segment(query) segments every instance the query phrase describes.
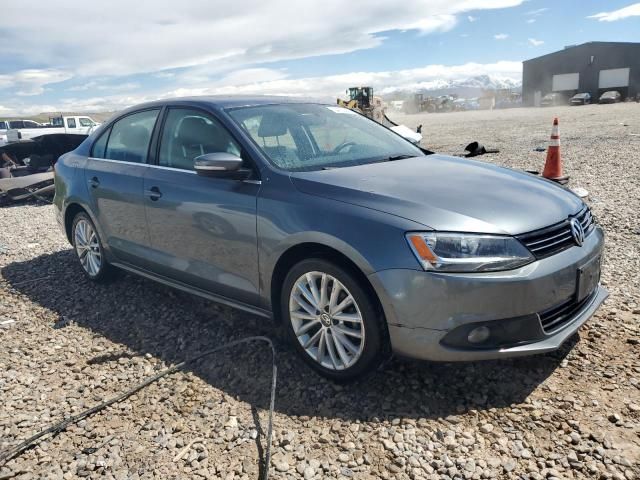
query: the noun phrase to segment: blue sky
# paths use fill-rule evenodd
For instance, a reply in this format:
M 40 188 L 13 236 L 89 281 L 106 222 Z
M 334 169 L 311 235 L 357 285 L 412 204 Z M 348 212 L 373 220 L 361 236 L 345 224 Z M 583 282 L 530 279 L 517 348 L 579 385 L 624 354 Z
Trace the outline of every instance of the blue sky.
M 235 4 L 206 0 L 188 0 L 178 5 L 168 0 L 112 0 L 107 8 L 104 3 L 63 0 L 48 3 L 26 0 L 4 12 L 0 35 L 0 115 L 30 114 L 56 110 L 114 110 L 145 100 L 177 95 L 251 93 L 337 95 L 352 83 L 370 83 L 379 91 L 416 88 L 446 80 L 486 74 L 501 78 L 520 79 L 521 61 L 586 41 L 640 41 L 640 3 L 623 0 L 528 0 L 403 0 L 401 9 L 386 0 L 349 1 L 335 0 L 312 1 L 248 0 Z

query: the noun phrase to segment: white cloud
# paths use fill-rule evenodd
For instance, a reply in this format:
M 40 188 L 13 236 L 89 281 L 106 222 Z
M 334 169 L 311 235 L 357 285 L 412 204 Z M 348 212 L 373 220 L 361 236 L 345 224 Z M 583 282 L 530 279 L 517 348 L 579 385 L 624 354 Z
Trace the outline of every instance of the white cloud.
M 468 63 L 454 66 L 432 65 L 411 69 L 373 72 L 357 72 L 319 77 L 293 78 L 285 77 L 282 71 L 270 71 L 262 68 L 260 74 L 263 78 L 274 77 L 270 80 L 258 81 L 248 81 L 243 83 L 220 81 L 217 85 L 185 88 L 163 93 L 161 97 L 193 95 L 220 95 L 259 94 L 305 96 L 323 96 L 334 97 L 343 95 L 346 87 L 352 85 L 372 85 L 375 92 L 382 93 L 403 90 L 412 90 L 436 86 L 440 82 L 451 80 L 461 80 L 480 75 L 488 75 L 497 78 L 517 81 L 521 80 L 522 62 L 502 61 L 490 64 Z M 244 71 L 240 76 L 247 77 Z
M 455 15 L 449 14 L 443 14 L 441 15 L 436 15 L 423 18 L 415 22 L 410 23 L 408 27 L 403 28 L 403 30 L 407 30 L 414 29 L 419 30 L 422 35 L 435 32 L 445 32 L 454 28 L 457 23 L 457 19 Z
M 77 110 L 81 104 L 85 110 L 121 108 L 145 99 L 176 93 L 180 86 L 186 92 L 241 89 L 269 92 L 273 90 L 311 92 L 315 88 L 306 79 L 294 80 L 283 70 L 263 67 L 272 62 L 351 52 L 378 46 L 384 41 L 383 33 L 392 30 L 415 30 L 423 34 L 448 31 L 454 28 L 460 19 L 477 20 L 471 13 L 520 5 L 527 0 L 406 0 L 400 9 L 396 3 L 383 0 L 327 0 L 320 2 L 313 0 L 248 0 L 244 2 L 229 2 L 222 0 L 189 0 L 178 7 L 168 0 L 112 0 L 106 8 L 102 2 L 83 2 L 80 7 L 75 0 L 58 0 L 54 2 L 22 2 L 19 8 L 3 9 L 4 29 L 0 46 L 0 57 L 4 74 L 0 74 L 0 105 L 12 111 L 39 113 L 52 105 L 49 97 L 36 98 L 54 84 L 68 80 L 68 84 L 61 85 L 71 97 L 62 100 L 55 108 Z M 175 91 L 141 89 L 145 79 L 138 74 L 161 80 L 152 84 L 170 85 Z M 11 72 L 11 64 L 24 65 L 25 59 L 36 68 Z M 344 85 L 329 87 L 323 82 L 320 90 L 343 91 Z M 83 99 L 91 91 L 96 98 Z M 361 74 L 366 76 L 385 75 L 380 73 Z
M 102 81 L 92 80 L 81 84 L 72 86 L 66 89 L 68 91 L 99 91 L 122 92 L 133 90 L 139 88 L 140 84 L 136 82 L 130 82 L 111 84 L 113 83 L 105 83 Z
M 528 41 L 528 43 L 532 46 L 536 47 L 541 45 L 544 44 L 544 41 L 533 38 L 529 38 Z
M 172 78 L 175 77 L 175 73 L 171 72 L 167 72 L 162 71 L 155 73 L 152 75 L 157 78 L 164 79 Z
M 68 91 L 85 91 L 93 89 L 98 87 L 99 83 L 100 82 L 94 81 L 89 81 L 81 84 L 72 86 L 66 89 Z
M 504 40 L 508 38 L 509 36 L 508 34 L 500 33 L 494 35 L 494 39 L 499 40 Z
M 286 74 L 284 71 L 265 68 L 249 68 L 251 69 L 246 69 L 235 71 L 225 76 L 214 84 L 217 86 L 256 84 L 280 80 L 285 78 Z
M 536 19 L 534 18 L 530 18 L 526 20 L 526 23 L 531 24 L 536 22 Z
M 64 81 L 72 77 L 71 73 L 63 70 L 55 69 L 24 69 L 8 74 L 0 74 L 0 89 L 11 89 L 17 96 L 33 96 L 42 94 L 45 90 L 44 86 Z
M 477 10 L 511 7 L 521 4 L 524 0 L 406 0 L 400 9 L 395 3 L 382 0 L 344 2 L 340 0 L 301 0 L 294 2 L 287 0 L 232 2 L 217 0 L 192 0 L 182 3 L 179 8 L 170 0 L 111 0 L 107 8 L 102 2 L 83 2 L 80 7 L 75 0 L 59 0 L 55 2 L 22 2 L 19 8 L 3 9 L 3 24 L 8 26 L 0 43 L 0 56 L 5 66 L 14 61 L 28 59 L 34 65 L 55 66 L 82 76 L 120 76 L 138 73 L 151 73 L 186 67 L 204 67 L 207 74 L 229 71 L 267 62 L 329 54 L 339 54 L 377 46 L 384 40 L 377 34 L 384 31 L 415 29 L 423 33 L 440 32 L 454 28 L 458 15 Z
M 140 88 L 140 84 L 136 82 L 127 82 L 122 84 L 112 85 L 110 84 L 102 85 L 97 89 L 100 90 L 114 92 L 125 92 L 133 90 Z
M 538 16 L 548 11 L 550 9 L 545 7 L 546 8 L 541 8 L 533 10 L 531 10 L 525 13 L 525 15 L 532 16 Z
M 391 93 L 402 90 L 415 90 L 423 88 L 434 88 L 452 80 L 462 80 L 481 75 L 490 75 L 493 79 L 521 81 L 522 62 L 503 61 L 490 64 L 468 63 L 454 66 L 432 65 L 411 69 L 392 71 L 366 72 L 357 72 L 319 77 L 289 78 L 282 70 L 262 69 L 245 69 L 231 74 L 216 82 L 144 94 L 110 95 L 86 99 L 66 98 L 55 106 L 49 105 L 17 104 L 5 107 L 14 114 L 28 115 L 48 111 L 79 111 L 90 112 L 119 110 L 145 101 L 182 96 L 201 95 L 219 95 L 260 94 L 323 97 L 331 100 L 344 95 L 345 88 L 351 85 L 371 85 L 377 93 Z
M 620 9 L 608 12 L 603 12 L 593 15 L 587 17 L 587 18 L 596 19 L 599 21 L 604 21 L 609 22 L 616 21 L 627 18 L 635 16 L 640 16 L 640 3 L 636 3 Z

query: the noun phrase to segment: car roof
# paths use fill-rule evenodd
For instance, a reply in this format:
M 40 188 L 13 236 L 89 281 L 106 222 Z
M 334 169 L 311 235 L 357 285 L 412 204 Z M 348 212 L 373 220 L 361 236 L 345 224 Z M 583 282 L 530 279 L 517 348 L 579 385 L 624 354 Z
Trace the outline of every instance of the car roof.
M 170 98 L 138 104 L 127 109 L 127 111 L 155 107 L 160 107 L 166 105 L 196 105 L 212 107 L 218 109 L 222 109 L 265 105 L 282 104 L 298 104 L 311 103 L 331 105 L 336 105 L 335 99 L 331 100 L 326 97 L 315 98 L 268 95 L 237 95 L 219 96 L 214 95 L 210 96 L 197 96 Z

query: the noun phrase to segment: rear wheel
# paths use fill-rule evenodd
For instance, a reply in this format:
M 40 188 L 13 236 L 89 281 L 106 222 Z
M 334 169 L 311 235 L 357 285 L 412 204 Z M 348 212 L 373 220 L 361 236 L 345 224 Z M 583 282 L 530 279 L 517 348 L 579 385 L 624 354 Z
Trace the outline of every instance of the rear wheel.
M 105 257 L 103 247 L 96 228 L 87 214 L 83 212 L 79 212 L 74 219 L 72 227 L 72 236 L 74 248 L 84 273 L 90 280 L 98 282 L 107 280 L 111 278 L 113 274 L 113 267 L 109 265 Z
M 284 281 L 281 301 L 282 315 L 291 340 L 302 358 L 323 375 L 336 381 L 348 381 L 361 376 L 379 365 L 383 357 L 384 342 L 382 317 L 376 308 L 377 303 L 351 272 L 323 259 L 310 259 L 299 262 L 289 272 Z

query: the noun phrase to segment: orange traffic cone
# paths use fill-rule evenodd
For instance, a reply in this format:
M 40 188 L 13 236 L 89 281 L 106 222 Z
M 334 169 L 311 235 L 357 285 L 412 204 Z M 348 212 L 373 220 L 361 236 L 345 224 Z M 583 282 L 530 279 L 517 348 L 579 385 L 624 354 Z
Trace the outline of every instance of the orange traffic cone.
M 545 178 L 564 184 L 568 182 L 569 177 L 563 175 L 561 155 L 560 152 L 560 143 L 558 119 L 559 118 L 555 117 L 553 123 L 551 138 L 547 153 L 546 160 L 542 176 Z

